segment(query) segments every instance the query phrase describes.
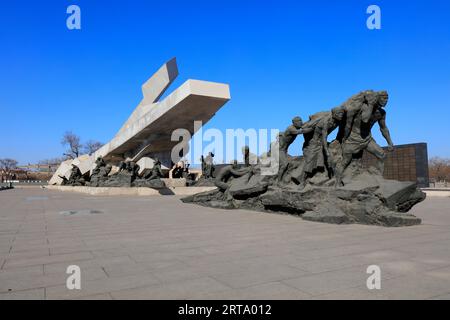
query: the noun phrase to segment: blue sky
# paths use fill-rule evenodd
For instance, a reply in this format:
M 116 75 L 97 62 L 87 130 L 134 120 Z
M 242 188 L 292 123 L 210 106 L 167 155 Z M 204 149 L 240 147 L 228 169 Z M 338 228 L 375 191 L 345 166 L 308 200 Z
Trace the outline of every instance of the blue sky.
M 277 128 L 283 130 L 297 114 L 306 119 L 310 114 L 336 106 L 358 91 L 367 89 L 388 90 L 390 94 L 387 122 L 395 144 L 428 142 L 430 156 L 450 156 L 449 138 L 450 96 L 450 0 L 409 1 L 353 0 L 286 1 L 282 0 L 172 1 L 133 0 L 125 1 L 87 0 L 31 1 L 17 1 L 1 2 L 0 9 L 0 109 L 1 114 L 0 157 L 12 157 L 24 164 L 62 155 L 61 137 L 67 129 L 81 135 L 83 140 L 93 139 L 105 142 L 110 140 L 142 98 L 140 86 L 163 62 L 177 56 L 180 74 L 172 89 L 189 78 L 230 83 L 232 98 L 205 127 L 223 130 L 230 128 Z M 82 30 L 72 32 L 66 28 L 66 8 L 71 4 L 80 5 L 82 15 Z M 379 5 L 382 13 L 382 30 L 366 29 L 366 8 L 373 3 Z M 301 138 L 291 148 L 292 155 L 300 153 Z M 376 127 L 375 137 L 380 144 L 385 144 Z

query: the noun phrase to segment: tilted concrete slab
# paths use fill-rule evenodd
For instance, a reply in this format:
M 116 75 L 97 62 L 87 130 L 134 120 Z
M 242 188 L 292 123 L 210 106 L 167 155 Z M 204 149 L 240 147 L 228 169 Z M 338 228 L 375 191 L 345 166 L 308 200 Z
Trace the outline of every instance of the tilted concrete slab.
M 70 176 L 71 171 L 72 167 L 71 165 L 73 160 L 67 160 L 63 162 L 60 165 L 57 170 L 52 177 L 49 182 L 50 185 L 55 185 L 53 184 L 59 185 L 61 184 L 63 180 L 61 177 L 65 177 L 68 179 Z
M 129 128 L 132 123 L 137 120 L 145 114 L 148 109 L 147 107 L 157 102 L 178 75 L 178 70 L 176 60 L 176 58 L 173 58 L 161 67 L 142 87 L 143 99 L 119 131 L 119 134 Z
M 171 141 L 172 132 L 177 129 L 185 129 L 194 135 L 194 121 L 202 121 L 203 124 L 207 123 L 215 114 L 230 98 L 229 89 L 227 85 L 217 83 L 194 80 L 188 80 L 174 92 L 161 102 L 142 108 L 143 116 L 128 125 L 128 128 L 119 133 L 108 143 L 95 153 L 96 157 L 101 156 L 108 160 L 120 159 L 123 160 L 128 157 L 133 157 L 141 149 L 150 144 L 146 154 L 150 154 L 162 152 L 170 152 L 178 142 Z
M 95 159 L 93 156 L 87 155 L 82 155 L 73 161 L 72 164 L 77 166 L 80 170 L 82 174 L 84 174 L 91 170 L 94 165 L 95 167 Z
M 96 158 L 101 156 L 108 162 L 117 163 L 124 160 L 139 161 L 142 157 L 159 158 L 165 167 L 170 167 L 171 163 L 170 153 L 173 148 L 180 141 L 171 141 L 173 131 L 177 129 L 184 129 L 189 131 L 192 136 L 199 127 L 194 127 L 194 122 L 199 121 L 203 124 L 207 123 L 226 102 L 230 100 L 230 92 L 227 84 L 195 80 L 188 80 L 160 102 L 161 97 L 178 75 L 178 69 L 175 57 L 162 66 L 142 87 L 143 99 L 113 139 L 92 155 L 85 155 L 68 164 L 76 164 L 83 173 L 93 169 Z M 60 184 L 62 180 L 53 177 L 50 184 Z
M 150 168 L 153 168 L 155 160 L 151 158 L 147 157 L 143 157 L 137 162 L 137 166 L 138 164 L 140 168 L 139 173 L 140 175 L 146 170 Z M 163 165 L 161 165 L 162 172 L 163 171 L 167 171 L 171 169 Z
M 131 157 L 144 147 L 150 145 L 147 154 L 162 152 L 170 152 L 178 142 L 171 141 L 172 132 L 177 129 L 185 129 L 194 135 L 194 121 L 202 121 L 203 124 L 207 123 L 215 114 L 230 98 L 228 86 L 222 84 L 216 83 L 193 80 L 187 80 L 183 85 L 161 102 L 153 105 L 149 107 L 142 117 L 130 124 L 128 128 L 114 137 L 111 142 L 107 144 L 96 153 L 95 156 L 103 156 L 106 160 L 121 159 Z

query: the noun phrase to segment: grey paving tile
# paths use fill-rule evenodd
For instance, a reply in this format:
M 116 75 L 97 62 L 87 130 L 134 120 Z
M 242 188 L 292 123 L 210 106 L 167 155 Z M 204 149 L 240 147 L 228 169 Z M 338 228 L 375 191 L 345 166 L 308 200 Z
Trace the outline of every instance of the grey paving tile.
M 446 293 L 446 294 L 435 296 L 434 296 L 428 299 L 433 300 L 450 300 L 450 293 Z
M 0 293 L 0 300 L 41 300 L 45 299 L 45 290 L 44 288 L 40 288 L 38 289 L 26 290 L 7 293 Z
M 136 263 L 128 256 L 119 256 L 117 257 L 99 258 L 95 258 L 87 260 L 76 260 L 68 262 L 49 263 L 44 265 L 44 273 L 49 274 L 65 272 L 65 271 L 69 265 L 75 265 L 79 266 L 81 270 L 88 268 L 93 268 L 100 267 L 98 268 L 107 267 L 121 265 L 135 265 Z
M 38 265 L 45 264 L 55 263 L 60 262 L 67 262 L 81 260 L 88 260 L 93 258 L 92 254 L 88 252 L 81 252 L 79 253 L 63 254 L 59 255 L 49 256 L 43 256 L 31 258 L 17 258 L 7 259 L 3 269 L 8 269 L 17 267 Z
M 59 273 L 45 274 L 46 275 L 38 274 L 20 274 L 16 272 L 12 274 L 2 275 L 0 273 L 0 292 L 4 292 L 15 291 L 53 286 L 60 284 L 65 284 L 67 279 L 69 276 L 66 272 L 66 268 Z M 107 277 L 106 273 L 101 268 L 97 267 L 98 268 L 86 268 L 81 270 L 81 277 L 82 281 L 89 281 L 101 279 L 106 279 Z
M 415 300 L 420 299 L 430 299 L 437 296 L 450 293 L 450 281 L 437 277 L 421 274 L 416 274 L 416 276 L 401 277 L 385 280 L 381 282 L 381 289 L 371 292 L 377 296 L 386 299 L 411 299 Z
M 206 294 L 229 290 L 230 288 L 219 282 L 209 277 L 204 277 L 202 278 L 177 282 L 167 284 L 155 285 L 144 287 L 127 290 L 114 291 L 110 293 L 114 299 L 128 300 L 141 299 L 186 299 L 195 294 Z
M 66 282 L 66 277 L 60 276 L 61 277 L 38 275 L 28 275 L 26 276 L 22 275 L 13 278 L 3 279 L 0 282 L 0 293 L 5 293 L 25 290 L 28 289 L 33 289 L 44 288 L 47 286 L 53 286 L 58 284 L 62 284 Z
M 233 289 L 214 293 L 200 294 L 195 293 L 191 295 L 190 299 L 197 300 L 299 300 L 308 299 L 312 296 L 294 288 L 279 282 L 272 282 L 240 289 Z
M 314 296 L 309 299 L 316 300 L 384 300 L 388 299 L 388 296 L 384 296 L 382 293 L 375 289 L 371 290 L 365 288 L 359 287 L 354 288 L 343 289 L 324 294 Z
M 49 249 L 45 248 L 35 250 L 31 251 L 19 252 L 14 252 L 4 255 L 5 259 L 8 260 L 22 259 L 35 258 L 46 257 L 50 256 L 49 251 Z
M 350 288 L 366 285 L 366 281 L 369 276 L 366 272 L 368 267 L 353 267 L 351 268 L 345 269 L 302 276 L 303 277 L 294 278 L 281 281 L 283 283 L 314 296 Z M 382 271 L 382 278 L 390 278 L 393 276 Z
M 256 265 L 252 268 L 249 268 L 244 271 L 232 273 L 224 273 L 213 276 L 214 278 L 227 285 L 233 288 L 243 288 L 266 283 L 302 276 L 308 273 L 295 268 L 283 265 L 261 266 Z
M 111 295 L 107 293 L 108 294 L 101 294 L 86 296 L 80 297 L 74 300 L 108 300 L 112 300 L 112 296 Z
M 43 269 L 43 265 L 36 265 L 32 266 L 28 266 L 5 270 L 0 270 L 0 282 L 1 280 L 10 279 L 14 279 L 23 276 L 37 276 L 42 275 L 44 274 Z
M 80 290 L 68 290 L 66 285 L 47 287 L 46 290 L 46 297 L 51 300 L 70 299 L 74 299 L 101 294 L 105 294 L 110 292 L 142 287 L 155 284 L 159 284 L 159 280 L 151 274 L 144 274 L 122 277 L 113 277 L 91 281 L 82 281 Z

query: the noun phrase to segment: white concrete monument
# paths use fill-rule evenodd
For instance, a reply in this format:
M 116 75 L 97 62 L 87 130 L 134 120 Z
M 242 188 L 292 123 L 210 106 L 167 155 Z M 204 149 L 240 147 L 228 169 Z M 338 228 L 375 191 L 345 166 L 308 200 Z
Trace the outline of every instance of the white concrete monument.
M 161 67 L 142 87 L 143 99 L 133 112 L 113 139 L 92 155 L 84 155 L 72 161 L 63 162 L 49 182 L 50 185 L 58 185 L 62 183 L 61 175 L 69 179 L 72 163 L 80 168 L 81 173 L 84 174 L 95 167 L 95 158 L 102 156 L 107 162 L 118 163 L 125 160 L 139 161 L 139 165 L 153 164 L 153 158 L 159 158 L 165 168 L 170 168 L 171 162 L 171 151 L 178 141 L 171 141 L 172 132 L 177 129 L 187 129 L 192 136 L 199 128 L 194 126 L 194 121 L 200 121 L 205 125 L 225 103 L 230 100 L 229 86 L 225 84 L 195 80 L 188 80 L 160 102 L 161 97 L 178 75 L 177 60 L 173 58 Z M 151 158 L 146 160 L 142 158 Z

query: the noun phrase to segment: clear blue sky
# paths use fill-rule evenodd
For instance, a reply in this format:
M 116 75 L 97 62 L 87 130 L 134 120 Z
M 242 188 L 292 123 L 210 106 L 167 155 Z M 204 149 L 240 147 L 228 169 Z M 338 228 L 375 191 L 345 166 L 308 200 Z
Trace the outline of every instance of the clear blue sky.
M 196 1 L 144 0 L 116 1 L 96 0 L 22 1 L 1 1 L 0 8 L 0 112 L 1 117 L 0 158 L 11 157 L 25 163 L 62 155 L 61 137 L 67 129 L 81 135 L 83 140 L 93 139 L 106 142 L 111 139 L 141 99 L 140 85 L 163 63 L 175 55 L 178 60 L 180 75 L 173 88 L 189 78 L 230 83 L 232 99 L 205 128 L 285 128 L 295 114 L 306 118 L 310 114 L 336 106 L 354 93 L 365 89 L 388 90 L 391 97 L 388 107 L 388 123 L 395 144 L 428 142 L 430 156 L 450 156 L 450 0 L 398 0 L 284 1 L 258 0 Z M 66 8 L 71 4 L 80 5 L 82 13 L 82 31 L 69 31 L 66 27 Z M 366 28 L 366 8 L 371 4 L 380 5 L 382 12 L 382 29 L 371 31 Z M 293 154 L 300 152 L 300 140 L 290 149 Z M 380 144 L 385 144 L 378 133 L 374 135 Z

